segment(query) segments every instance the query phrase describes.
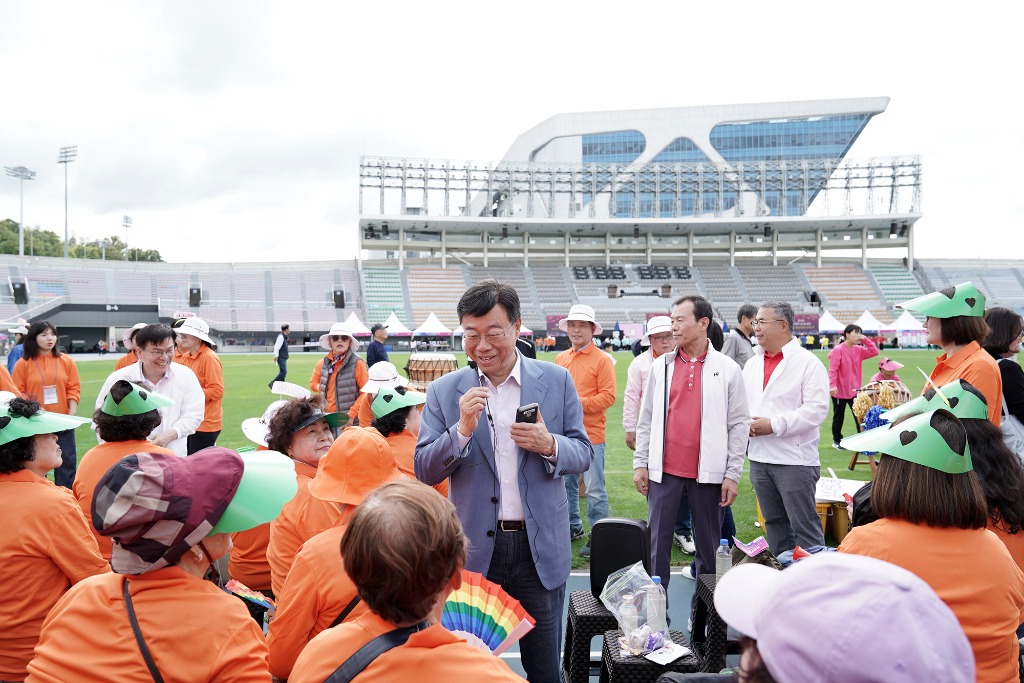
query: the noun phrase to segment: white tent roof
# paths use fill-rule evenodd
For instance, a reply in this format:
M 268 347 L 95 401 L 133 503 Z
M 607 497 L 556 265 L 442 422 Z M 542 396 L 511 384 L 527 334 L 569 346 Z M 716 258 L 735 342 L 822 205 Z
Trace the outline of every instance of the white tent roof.
M 909 310 L 904 310 L 902 314 L 892 323 L 892 329 L 899 331 L 924 331 L 924 326 L 913 316 Z
M 400 336 L 411 335 L 412 331 L 399 320 L 394 312 L 392 312 L 384 323 L 389 335 L 396 335 Z
M 883 323 L 876 318 L 869 310 L 865 309 L 862 315 L 853 323 L 866 331 L 877 331 L 893 329 L 891 325 Z
M 363 322 L 359 320 L 355 312 L 352 312 L 344 322 L 344 323 L 354 335 L 359 336 L 370 335 L 371 331 L 367 328 Z
M 531 336 L 534 332 L 524 324 L 521 324 L 519 336 Z
M 431 312 L 425 322 L 412 333 L 416 336 L 433 336 L 452 335 L 452 330 L 446 327 L 437 317 L 435 313 Z
M 818 329 L 820 333 L 824 333 L 841 332 L 845 329 L 845 325 L 837 320 L 832 314 L 827 311 L 824 311 L 819 318 Z

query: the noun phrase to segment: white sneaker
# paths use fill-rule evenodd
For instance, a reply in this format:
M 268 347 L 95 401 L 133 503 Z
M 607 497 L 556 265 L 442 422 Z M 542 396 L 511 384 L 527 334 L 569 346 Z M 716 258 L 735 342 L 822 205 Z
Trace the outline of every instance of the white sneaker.
M 692 565 L 688 565 L 684 567 L 681 573 L 683 577 L 692 581 L 696 579 L 693 574 Z
M 690 534 L 674 534 L 675 541 L 685 553 L 693 554 L 695 551 L 695 545 Z

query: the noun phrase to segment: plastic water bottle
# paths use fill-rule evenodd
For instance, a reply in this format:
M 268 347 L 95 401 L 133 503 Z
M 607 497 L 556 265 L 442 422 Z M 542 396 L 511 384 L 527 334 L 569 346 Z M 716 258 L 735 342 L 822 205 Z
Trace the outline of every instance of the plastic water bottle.
M 720 580 L 725 573 L 732 568 L 732 558 L 730 548 L 727 539 L 721 539 L 719 548 L 716 553 L 716 583 Z
M 620 614 L 619 618 L 623 629 L 623 633 L 628 642 L 633 633 L 637 630 L 638 626 L 639 618 L 638 612 L 634 603 L 634 595 L 626 593 L 622 597 L 622 603 L 619 609 Z
M 647 623 L 652 633 L 668 633 L 668 628 L 666 617 L 666 610 L 667 606 L 666 595 L 659 576 L 652 576 L 653 585 L 647 587 L 645 591 L 645 608 L 647 619 Z

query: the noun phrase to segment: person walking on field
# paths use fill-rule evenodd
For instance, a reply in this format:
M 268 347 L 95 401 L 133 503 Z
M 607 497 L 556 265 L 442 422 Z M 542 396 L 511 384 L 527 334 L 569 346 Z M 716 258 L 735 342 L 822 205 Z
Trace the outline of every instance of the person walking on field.
M 272 390 L 274 382 L 281 381 L 285 381 L 287 373 L 287 362 L 289 357 L 288 336 L 290 329 L 288 323 L 281 325 L 281 331 L 276 339 L 274 349 L 274 362 L 278 364 L 279 371 L 276 377 L 267 384 Z
M 833 449 L 842 450 L 840 443 L 843 437 L 842 430 L 847 407 L 853 412 L 853 403 L 859 389 L 862 385 L 862 367 L 865 360 L 879 355 L 879 350 L 870 338 L 864 335 L 862 329 L 853 323 L 845 327 L 843 341 L 835 346 L 829 354 L 829 382 L 833 413 L 832 427 Z

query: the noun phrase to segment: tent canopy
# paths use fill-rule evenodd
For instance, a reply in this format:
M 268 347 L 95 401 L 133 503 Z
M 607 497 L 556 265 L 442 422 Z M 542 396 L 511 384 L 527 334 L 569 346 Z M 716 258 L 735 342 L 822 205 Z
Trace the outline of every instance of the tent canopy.
M 371 332 L 362 321 L 360 321 L 355 312 L 352 312 L 344 322 L 353 335 L 358 336 L 367 336 L 371 334 Z
M 384 323 L 389 335 L 402 336 L 409 336 L 413 332 L 400 321 L 394 312 L 391 313 Z
M 533 331 L 524 324 L 521 324 L 519 336 L 529 336 L 533 335 Z
M 832 314 L 825 310 L 819 317 L 818 326 L 819 333 L 828 333 L 843 332 L 845 325 L 836 319 Z
M 437 317 L 435 313 L 431 312 L 425 322 L 413 332 L 413 336 L 448 336 L 452 335 L 452 330 L 446 327 Z
M 924 326 L 908 310 L 904 310 L 902 314 L 892 323 L 892 329 L 899 331 L 924 331 Z
M 853 323 L 865 331 L 880 331 L 893 329 L 891 325 L 884 324 L 875 317 L 869 310 L 865 309 L 861 316 Z

